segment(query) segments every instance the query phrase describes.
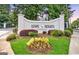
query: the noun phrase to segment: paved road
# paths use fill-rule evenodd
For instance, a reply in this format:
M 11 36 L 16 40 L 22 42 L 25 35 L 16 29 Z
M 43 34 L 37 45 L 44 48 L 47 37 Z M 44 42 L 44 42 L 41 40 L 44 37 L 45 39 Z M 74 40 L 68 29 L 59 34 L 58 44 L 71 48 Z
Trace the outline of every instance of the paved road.
M 71 40 L 69 50 L 69 54 L 79 54 L 79 30 L 75 30 L 71 38 Z
M 5 39 L 8 35 L 12 33 L 12 28 L 7 28 L 9 29 L 0 29 L 0 40 L 3 39 Z
M 6 37 L 12 33 L 12 28 L 8 28 L 10 29 L 0 29 L 0 54 L 5 52 L 6 53 L 9 55 L 13 55 L 14 53 L 10 45 L 10 42 L 6 41 Z

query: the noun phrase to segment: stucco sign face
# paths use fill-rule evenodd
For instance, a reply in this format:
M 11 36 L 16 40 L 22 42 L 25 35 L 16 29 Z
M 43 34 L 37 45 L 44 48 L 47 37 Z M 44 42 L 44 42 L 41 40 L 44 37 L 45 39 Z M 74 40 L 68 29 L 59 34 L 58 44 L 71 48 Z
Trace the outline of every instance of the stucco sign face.
M 24 17 L 22 14 L 19 14 L 18 17 L 18 33 L 23 30 L 26 29 L 26 30 L 29 29 L 37 30 L 39 32 L 37 33 L 42 33 L 44 31 L 48 32 L 50 30 L 54 30 L 55 29 L 64 31 L 64 16 L 62 14 L 59 18 L 52 20 L 54 19 L 47 21 L 35 21 L 29 20 L 25 18 Z

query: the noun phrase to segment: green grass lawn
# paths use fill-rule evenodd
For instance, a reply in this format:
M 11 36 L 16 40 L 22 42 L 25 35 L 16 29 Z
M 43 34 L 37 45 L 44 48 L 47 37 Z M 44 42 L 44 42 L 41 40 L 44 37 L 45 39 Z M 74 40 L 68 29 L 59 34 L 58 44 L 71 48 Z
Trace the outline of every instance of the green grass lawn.
M 47 54 L 68 54 L 69 47 L 70 39 L 66 37 L 49 37 L 49 42 L 52 47 L 52 50 Z M 31 52 L 27 49 L 27 45 L 26 44 L 29 40 L 29 38 L 22 38 L 12 41 L 11 42 L 11 46 L 15 54 L 23 54 L 21 55 L 26 54 L 31 54 Z
M 30 40 L 25 38 L 21 38 L 13 41 L 11 41 L 11 46 L 15 54 L 30 54 L 30 51 L 28 51 L 26 43 L 27 42 Z
M 52 50 L 48 53 L 51 54 L 68 54 L 69 49 L 70 39 L 67 37 L 58 37 L 60 38 L 54 37 L 49 37 L 49 42 L 52 47 Z

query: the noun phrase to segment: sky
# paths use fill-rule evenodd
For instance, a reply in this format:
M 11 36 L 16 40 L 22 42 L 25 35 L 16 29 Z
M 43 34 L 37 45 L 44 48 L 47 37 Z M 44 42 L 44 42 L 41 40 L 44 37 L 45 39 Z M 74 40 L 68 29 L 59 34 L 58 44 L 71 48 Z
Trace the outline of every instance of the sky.
M 79 4 L 72 4 L 70 5 L 71 9 L 71 10 L 75 10 L 71 18 L 70 17 L 71 21 L 72 22 L 78 18 L 79 18 Z

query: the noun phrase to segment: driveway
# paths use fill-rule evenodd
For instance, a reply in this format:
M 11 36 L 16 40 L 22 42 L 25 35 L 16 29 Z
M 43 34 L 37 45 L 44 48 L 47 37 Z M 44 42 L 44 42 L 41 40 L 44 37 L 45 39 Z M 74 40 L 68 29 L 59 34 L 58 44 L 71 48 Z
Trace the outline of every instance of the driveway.
M 71 38 L 70 46 L 69 49 L 69 54 L 79 54 L 79 30 L 74 30 L 73 34 Z

